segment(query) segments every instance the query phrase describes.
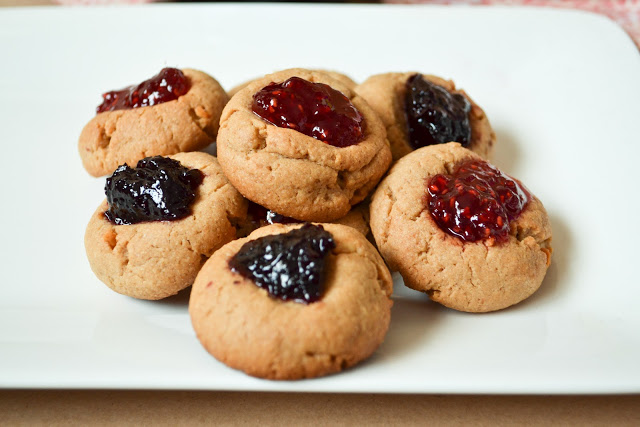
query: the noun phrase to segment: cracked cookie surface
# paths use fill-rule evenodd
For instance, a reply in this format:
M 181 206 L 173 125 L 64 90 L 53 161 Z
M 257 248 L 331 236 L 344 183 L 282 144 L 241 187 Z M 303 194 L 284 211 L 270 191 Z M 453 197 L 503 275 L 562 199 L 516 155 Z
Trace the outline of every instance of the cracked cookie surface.
M 321 224 L 331 234 L 337 246 L 326 256 L 324 294 L 318 302 L 307 304 L 273 298 L 251 281 L 230 270 L 228 262 L 247 241 L 269 235 L 285 233 L 303 225 L 283 225 L 277 224 L 257 229 L 249 237 L 231 242 L 216 252 L 203 267 L 193 286 L 189 307 L 192 323 L 197 336 L 206 350 L 223 363 L 257 377 L 273 379 L 295 379 L 315 377 L 341 371 L 370 356 L 383 340 L 389 325 L 392 287 L 391 276 L 381 257 L 369 242 L 357 231 L 349 227 L 335 224 Z
M 175 100 L 151 106 L 131 109 L 111 111 L 98 114 L 86 124 L 79 137 L 78 148 L 85 169 L 93 176 L 102 176 L 110 173 L 118 166 L 124 163 L 135 165 L 137 161 L 148 156 L 159 155 L 165 156 L 182 152 L 201 150 L 212 142 L 217 135 L 221 113 L 229 97 L 216 80 L 201 71 L 184 68 L 183 73 L 190 79 L 191 87 L 187 93 Z
M 480 157 L 456 143 L 450 143 L 421 148 L 400 159 L 391 169 L 374 193 L 370 207 L 371 228 L 379 250 L 391 269 L 399 271 L 408 287 L 428 293 L 433 300 L 456 310 L 472 312 L 484 312 L 502 309 L 522 301 L 534 293 L 541 284 L 551 260 L 551 228 L 548 216 L 541 202 L 533 195 L 519 217 L 509 223 L 511 228 L 506 242 L 490 245 L 483 241 L 465 242 L 441 230 L 433 219 L 423 201 L 428 180 L 438 174 L 451 174 L 460 164 Z
M 364 98 L 379 116 L 384 124 L 393 155 L 394 162 L 414 150 L 409 143 L 409 138 L 405 108 L 406 83 L 411 76 L 421 73 L 411 72 L 404 73 L 386 73 L 372 76 L 355 88 L 356 92 Z M 432 75 L 422 74 L 425 79 L 444 88 L 451 93 L 457 93 L 462 95 L 471 103 L 471 109 L 469 113 L 469 120 L 471 128 L 471 139 L 468 148 L 486 159 L 491 159 L 496 138 L 486 115 L 482 109 L 461 89 L 457 89 L 453 81 L 440 78 Z
M 85 233 L 85 246 L 91 267 L 98 278 L 116 292 L 137 298 L 155 300 L 170 296 L 191 285 L 201 267 L 213 252 L 236 237 L 236 224 L 246 220 L 247 201 L 235 190 L 224 176 L 216 158 L 205 153 L 195 152 L 168 156 L 190 169 L 198 169 L 205 175 L 202 184 L 196 189 L 196 198 L 191 206 L 192 214 L 182 219 L 173 221 L 151 221 L 128 225 L 115 225 L 106 219 L 104 213 L 109 208 L 105 199 L 92 216 Z
M 268 75 L 251 83 L 235 95 L 226 106 L 222 114 L 217 142 L 217 154 L 224 171 L 231 182 L 245 197 L 267 208 L 286 216 L 305 221 L 331 221 L 345 216 L 352 206 L 362 201 L 378 182 L 391 162 L 391 154 L 382 122 L 364 100 L 346 86 L 322 72 L 299 69 L 291 69 Z M 312 82 L 324 83 L 343 93 L 363 115 L 366 123 L 364 137 L 359 143 L 348 147 L 335 147 L 291 129 L 277 127 L 269 124 L 252 112 L 253 94 L 272 82 L 282 82 L 293 76 L 297 76 Z

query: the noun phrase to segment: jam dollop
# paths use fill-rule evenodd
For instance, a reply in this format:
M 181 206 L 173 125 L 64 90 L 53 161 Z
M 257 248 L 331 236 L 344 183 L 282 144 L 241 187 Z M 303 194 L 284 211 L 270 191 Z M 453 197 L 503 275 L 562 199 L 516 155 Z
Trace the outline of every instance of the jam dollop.
M 530 193 L 517 181 L 504 174 L 487 162 L 479 160 L 473 160 L 462 164 L 452 175 L 439 174 L 431 178 L 427 185 L 426 203 L 433 219 L 442 230 L 467 242 L 486 240 L 489 246 L 507 240 L 510 229 L 509 222 L 518 217 L 530 200 Z
M 113 175 L 106 180 L 105 191 L 109 208 L 105 213 L 105 217 L 110 221 L 118 225 L 139 223 L 145 221 L 160 221 L 181 219 L 191 214 L 191 204 L 195 200 L 197 187 L 202 183 L 204 176 L 200 170 L 186 168 L 177 161 L 166 157 L 155 156 L 143 159 L 138 162 L 135 168 L 131 168 L 126 164 L 120 166 L 114 171 Z
M 286 233 L 266 236 L 245 243 L 236 254 L 229 261 L 229 266 L 231 270 L 251 280 L 258 286 L 266 290 L 270 296 L 286 301 L 291 300 L 303 303 L 312 303 L 320 300 L 324 292 L 325 263 L 326 257 L 335 246 L 332 235 L 321 226 L 307 223 L 300 228 L 292 230 Z
M 164 68 L 155 76 L 137 85 L 130 86 L 121 90 L 110 91 L 103 94 L 103 103 L 97 107 L 96 111 L 99 113 L 110 111 L 136 108 L 155 105 L 174 100 L 188 92 L 191 86 L 189 79 L 181 70 L 174 68 Z
M 455 141 L 466 147 L 470 144 L 471 137 L 471 129 L 468 115 L 471 109 L 470 103 L 463 95 L 450 92 L 446 89 L 427 80 L 420 74 L 415 74 L 406 81 L 405 110 L 408 126 L 409 142 L 412 148 L 416 149 L 425 146 Z
M 255 228 L 259 228 L 265 226 L 273 224 L 290 224 L 303 222 L 296 219 L 282 215 L 272 210 L 266 208 L 249 200 L 248 212 L 248 216 Z
M 298 77 L 292 77 L 281 83 L 271 83 L 253 95 L 252 111 L 266 121 L 278 127 L 293 129 L 307 135 L 336 147 L 345 147 L 356 144 L 361 141 L 364 135 L 364 118 L 347 97 L 340 92 L 323 83 L 313 83 Z

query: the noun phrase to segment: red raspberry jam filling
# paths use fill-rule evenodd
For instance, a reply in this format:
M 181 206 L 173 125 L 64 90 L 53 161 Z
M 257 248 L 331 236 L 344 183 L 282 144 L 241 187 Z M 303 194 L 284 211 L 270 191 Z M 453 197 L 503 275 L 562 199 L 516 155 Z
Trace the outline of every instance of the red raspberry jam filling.
M 319 83 L 313 83 L 298 77 L 292 77 L 282 83 L 271 83 L 253 95 L 252 111 L 264 120 L 278 127 L 293 129 L 336 147 L 345 147 L 356 144 L 362 140 L 364 133 L 364 120 L 362 116 L 348 98 L 338 91 L 325 84 Z
M 509 222 L 518 217 L 530 200 L 530 195 L 524 186 L 501 172 L 485 161 L 473 160 L 463 164 L 451 175 L 436 175 L 428 182 L 425 200 L 433 219 L 442 230 L 467 242 L 486 240 L 488 245 L 507 240 L 510 228 Z
M 181 70 L 174 68 L 164 68 L 155 76 L 150 79 L 143 82 L 136 86 L 130 86 L 121 90 L 107 92 L 103 94 L 103 103 L 97 107 L 97 113 L 110 111 L 136 108 L 155 105 L 174 100 L 188 92 L 191 86 L 189 79 L 185 76 Z

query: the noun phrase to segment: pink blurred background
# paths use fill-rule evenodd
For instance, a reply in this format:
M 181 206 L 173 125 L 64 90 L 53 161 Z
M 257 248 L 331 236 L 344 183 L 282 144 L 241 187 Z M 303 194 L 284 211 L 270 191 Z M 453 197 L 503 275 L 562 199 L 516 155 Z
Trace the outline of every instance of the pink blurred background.
M 598 13 L 609 17 L 623 27 L 640 48 L 640 0 L 382 0 L 374 3 L 413 4 L 463 5 L 474 5 L 483 6 L 498 5 L 515 6 L 519 5 L 576 9 Z M 119 4 L 136 4 L 163 1 L 167 0 L 52 0 L 56 3 L 66 5 L 96 5 Z M 366 3 L 366 1 L 351 1 L 353 3 Z M 350 3 L 350 1 L 344 1 L 344 3 Z

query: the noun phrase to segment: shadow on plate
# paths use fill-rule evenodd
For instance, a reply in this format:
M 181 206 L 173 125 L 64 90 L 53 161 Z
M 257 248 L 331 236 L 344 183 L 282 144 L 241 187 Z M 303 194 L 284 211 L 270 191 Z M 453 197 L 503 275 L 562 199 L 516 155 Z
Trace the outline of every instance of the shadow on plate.
M 217 157 L 217 142 L 214 142 L 212 143 L 203 149 L 201 151 L 205 152 L 216 157 Z
M 515 174 L 517 178 L 517 171 L 520 155 L 520 150 L 517 142 L 513 135 L 504 129 L 494 129 L 496 136 L 496 141 L 493 156 L 490 162 L 508 174 Z
M 553 237 L 552 242 L 553 251 L 551 263 L 542 284 L 536 293 L 526 300 L 514 306 L 514 309 L 533 304 L 537 304 L 550 298 L 556 298 L 562 293 L 567 291 L 567 288 L 562 286 L 563 283 L 567 283 L 567 276 L 569 269 L 569 265 L 573 248 L 573 241 L 571 231 L 564 219 L 550 212 L 549 216 L 552 228 Z
M 410 352 L 415 348 L 421 348 L 429 341 L 429 337 L 435 330 L 446 309 L 438 304 L 431 302 L 426 294 L 416 292 L 416 296 L 408 297 L 394 297 L 394 303 L 391 313 L 391 323 L 384 342 L 376 353 L 375 358 L 385 359 L 399 357 Z
M 189 302 L 191 290 L 191 285 L 189 287 L 181 291 L 177 294 L 167 298 L 161 300 L 153 301 L 148 302 L 159 305 L 172 306 L 183 306 L 187 307 Z

